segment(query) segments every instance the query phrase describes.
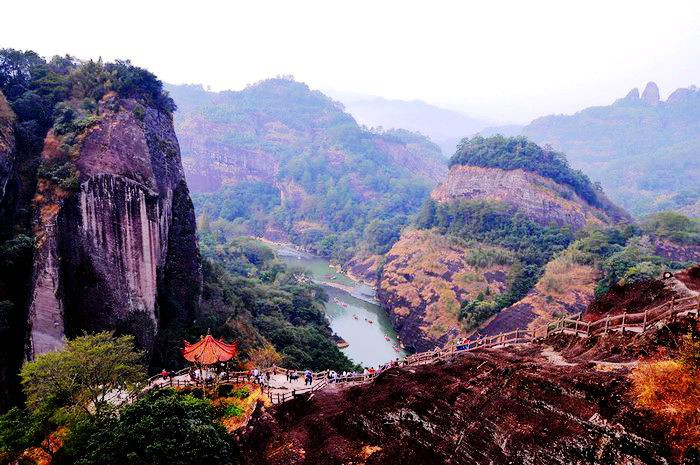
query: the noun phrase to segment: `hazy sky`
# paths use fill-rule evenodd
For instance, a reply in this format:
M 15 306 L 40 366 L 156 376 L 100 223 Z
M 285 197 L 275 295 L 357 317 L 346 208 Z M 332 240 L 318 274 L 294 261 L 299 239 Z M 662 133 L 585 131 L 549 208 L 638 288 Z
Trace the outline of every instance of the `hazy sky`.
M 175 1 L 54 1 L 11 0 L 3 2 L 0 47 L 32 49 L 45 56 L 68 53 L 83 58 L 128 58 L 172 83 L 202 83 L 216 89 L 241 89 L 245 84 L 279 74 L 291 74 L 315 88 L 328 88 L 401 99 L 419 99 L 506 122 L 528 120 L 541 114 L 571 112 L 586 106 L 608 103 L 652 79 L 659 84 L 663 98 L 675 88 L 700 83 L 700 1 L 565 1 L 381 1 L 303 1 Z

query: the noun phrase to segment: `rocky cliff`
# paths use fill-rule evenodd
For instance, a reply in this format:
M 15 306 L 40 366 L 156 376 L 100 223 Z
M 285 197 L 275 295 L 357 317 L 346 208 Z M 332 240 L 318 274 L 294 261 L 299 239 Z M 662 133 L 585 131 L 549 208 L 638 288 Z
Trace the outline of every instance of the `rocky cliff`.
M 52 131 L 46 136 L 41 164 L 71 163 L 74 167 L 72 186 L 44 178 L 40 178 L 34 202 L 36 242 L 32 290 L 28 314 L 30 328 L 30 352 L 34 354 L 54 350 L 62 344 L 64 338 L 76 335 L 82 330 L 92 331 L 108 329 L 135 334 L 142 347 L 151 348 L 158 329 L 165 325 L 193 320 L 201 289 L 201 265 L 196 242 L 194 213 L 185 181 L 171 113 L 113 94 L 107 94 L 99 103 L 98 117 L 77 136 L 77 141 L 68 151 L 60 134 Z
M 625 215 L 621 213 L 613 214 L 591 205 L 579 196 L 571 187 L 530 171 L 520 169 L 510 170 L 495 168 L 473 166 L 455 165 L 450 170 L 447 181 L 439 185 L 431 194 L 432 199 L 444 203 L 460 200 L 486 200 L 502 202 L 525 213 L 538 222 L 545 225 L 554 225 L 558 227 L 569 227 L 575 230 L 579 229 L 590 223 L 597 224 L 609 224 Z
M 509 251 L 496 246 L 478 243 L 469 243 L 428 231 L 410 230 L 403 233 L 400 239 L 385 256 L 381 277 L 378 283 L 378 297 L 386 310 L 394 327 L 408 348 L 417 351 L 429 350 L 463 334 L 464 330 L 460 321 L 460 307 L 462 303 L 484 293 L 495 296 L 507 290 L 507 279 L 514 257 Z
M 10 177 L 15 158 L 15 143 L 14 126 L 15 116 L 4 96 L 0 91 L 0 203 L 1 205 L 5 194 L 6 187 Z
M 514 304 L 505 308 L 483 324 L 471 337 L 490 335 L 513 331 L 517 329 L 532 329 L 562 317 L 570 315 L 583 313 L 594 299 L 594 293 L 599 273 L 593 266 L 574 263 L 560 256 L 548 263 L 543 275 L 525 297 Z
M 602 228 L 631 221 L 626 213 L 612 204 L 584 175 L 569 168 L 563 156 L 519 138 L 504 138 L 499 136 L 486 139 L 479 137 L 464 141 L 453 158 L 447 180 L 436 187 L 417 219 L 418 230 L 403 231 L 400 239 L 384 257 L 378 280 L 378 295 L 407 347 L 425 351 L 451 339 L 465 337 L 477 330 L 487 334 L 526 328 L 554 317 L 583 311 L 591 301 L 599 275 L 592 266 L 577 264 L 563 257 L 547 264 L 574 239 L 573 233 L 588 227 Z M 359 262 L 353 264 L 358 273 L 370 268 Z

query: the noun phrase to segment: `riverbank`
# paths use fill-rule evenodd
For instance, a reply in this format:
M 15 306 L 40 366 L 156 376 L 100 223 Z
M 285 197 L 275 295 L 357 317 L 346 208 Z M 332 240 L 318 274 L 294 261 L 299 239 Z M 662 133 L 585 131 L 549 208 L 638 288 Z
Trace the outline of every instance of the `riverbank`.
M 326 315 L 335 334 L 347 342 L 348 346 L 341 349 L 354 361 L 366 367 L 378 366 L 406 355 L 389 319 L 377 300 L 375 287 L 360 280 L 356 280 L 325 258 L 315 255 L 288 243 L 280 243 L 258 238 L 260 242 L 271 248 L 286 265 L 305 269 L 316 283 L 324 288 L 329 298 L 325 306 Z

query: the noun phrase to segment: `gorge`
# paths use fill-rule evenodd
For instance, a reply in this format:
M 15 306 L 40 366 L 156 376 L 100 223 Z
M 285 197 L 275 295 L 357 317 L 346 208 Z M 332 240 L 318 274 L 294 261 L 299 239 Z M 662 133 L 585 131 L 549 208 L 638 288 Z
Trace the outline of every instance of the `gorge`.
M 164 85 L 151 73 L 128 62 L 82 61 L 69 56 L 46 60 L 33 53 L 0 49 L 0 431 L 0 463 L 19 463 L 40 449 L 51 464 L 150 463 L 151 459 L 230 464 L 365 463 L 584 463 L 688 464 L 697 458 L 698 347 L 697 300 L 700 289 L 700 223 L 673 211 L 636 219 L 608 199 L 600 185 L 569 165 L 566 154 L 519 136 L 465 137 L 449 161 L 429 138 L 403 129 L 363 128 L 339 103 L 287 76 L 264 80 L 239 91 L 209 92 L 200 86 Z M 225 341 L 229 357 L 184 369 L 182 342 L 202 339 Z M 457 355 L 457 346 L 512 331 L 517 339 Z M 585 327 L 622 317 L 623 326 L 602 334 L 563 330 L 565 321 Z M 372 366 L 372 383 L 333 383 L 332 372 L 361 372 Z M 694 306 L 648 323 L 646 311 L 681 302 Z M 291 375 L 307 372 L 326 373 L 302 390 Z M 623 327 L 627 315 L 645 315 L 640 331 Z M 276 388 L 291 401 L 272 406 L 270 371 Z M 424 353 L 429 362 L 413 364 L 409 352 Z M 648 105 L 658 100 L 650 90 L 642 99 Z M 85 397 L 83 385 L 99 394 Z

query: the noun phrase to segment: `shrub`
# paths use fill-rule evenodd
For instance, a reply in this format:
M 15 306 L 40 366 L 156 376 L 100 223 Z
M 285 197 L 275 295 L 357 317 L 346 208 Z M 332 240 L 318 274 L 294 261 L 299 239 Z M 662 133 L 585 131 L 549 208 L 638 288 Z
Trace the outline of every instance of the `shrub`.
M 165 389 L 147 395 L 132 405 L 125 407 L 118 416 L 100 422 L 78 434 L 71 434 L 66 443 L 67 454 L 79 465 L 116 464 L 133 465 L 146 463 L 154 465 L 231 464 L 236 463 L 236 448 L 231 437 L 223 427 L 215 421 L 215 412 L 210 400 L 198 399 L 191 395 L 184 395 L 170 389 Z M 231 415 L 237 411 L 231 408 Z
M 648 234 L 666 238 L 678 243 L 685 244 L 700 244 L 700 221 L 697 219 L 691 219 L 679 213 L 669 211 L 662 212 L 645 217 L 641 222 L 642 230 Z

